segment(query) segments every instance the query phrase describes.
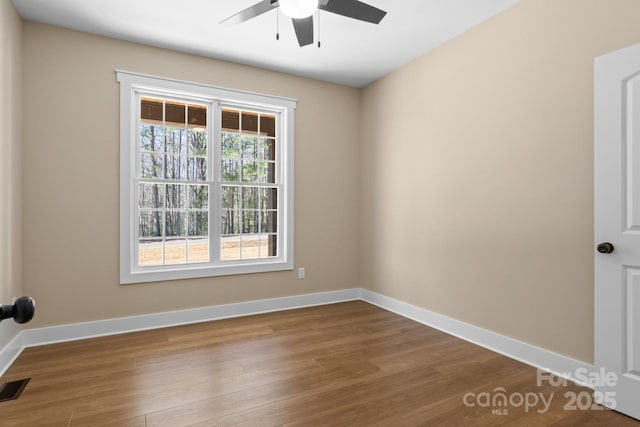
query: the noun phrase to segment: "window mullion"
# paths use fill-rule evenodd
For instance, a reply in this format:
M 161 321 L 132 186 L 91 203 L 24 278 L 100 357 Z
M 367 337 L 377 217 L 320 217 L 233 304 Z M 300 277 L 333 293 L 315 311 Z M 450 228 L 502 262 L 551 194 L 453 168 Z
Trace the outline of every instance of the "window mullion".
M 220 159 L 221 153 L 221 110 L 219 101 L 211 104 L 209 125 L 212 144 L 208 154 L 210 188 L 209 213 L 209 241 L 210 261 L 214 264 L 219 264 L 221 257 L 221 226 L 220 222 L 221 214 L 221 163 Z

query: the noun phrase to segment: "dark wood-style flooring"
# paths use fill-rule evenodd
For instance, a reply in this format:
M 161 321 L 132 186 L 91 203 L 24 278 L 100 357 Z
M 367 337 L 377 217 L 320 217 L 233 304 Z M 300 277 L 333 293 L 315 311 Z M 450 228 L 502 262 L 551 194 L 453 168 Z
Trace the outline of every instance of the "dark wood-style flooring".
M 0 403 L 0 426 L 252 426 L 471 426 L 476 425 L 577 426 L 632 426 L 640 423 L 615 412 L 600 410 L 564 410 L 570 402 L 565 393 L 591 393 L 570 383 L 563 387 L 536 386 L 536 369 L 363 302 L 350 302 L 66 343 L 26 349 L 0 381 L 5 382 L 28 377 L 32 378 L 19 400 Z M 498 395 L 501 389 L 513 400 L 505 406 L 477 406 L 488 396 Z M 516 394 L 530 399 L 541 394 L 552 403 L 546 412 L 542 403 L 525 410 Z

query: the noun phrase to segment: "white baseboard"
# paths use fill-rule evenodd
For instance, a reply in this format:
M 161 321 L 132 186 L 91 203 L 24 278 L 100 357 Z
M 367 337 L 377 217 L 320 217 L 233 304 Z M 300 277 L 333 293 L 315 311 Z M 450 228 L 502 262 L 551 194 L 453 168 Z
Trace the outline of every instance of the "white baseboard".
M 23 330 L 24 347 L 38 346 L 69 341 L 175 326 L 279 311 L 348 301 L 360 299 L 360 289 L 348 289 L 343 290 L 244 302 L 176 311 L 82 323 Z
M 362 300 L 413 320 L 524 363 L 586 386 L 574 374 L 580 369 L 590 372 L 594 370 L 593 366 L 511 338 L 483 329 L 365 289 L 355 288 L 336 291 L 261 300 L 177 311 L 41 328 L 21 330 L 0 352 L 0 377 L 9 368 L 24 348 L 84 339 L 223 319 L 314 306 L 357 300 Z
M 122 318 L 23 330 L 16 335 L 11 342 L 0 351 L 0 377 L 6 371 L 25 348 L 125 333 L 203 322 L 313 306 L 323 305 L 356 300 L 360 299 L 360 289 L 348 289 L 335 291 L 277 298 L 198 308 Z
M 369 303 L 449 334 L 544 371 L 549 372 L 583 386 L 594 388 L 589 384 L 585 383 L 576 377 L 576 373 L 580 374 L 594 371 L 594 366 L 496 333 L 448 317 L 365 289 L 361 289 L 361 299 Z
M 5 347 L 0 350 L 0 378 L 4 373 L 10 367 L 20 354 L 24 347 L 22 340 L 22 335 L 20 329 L 12 321 L 8 326 L 4 326 L 15 330 L 9 335 L 14 335 L 5 346 Z M 8 323 L 8 320 L 4 321 Z

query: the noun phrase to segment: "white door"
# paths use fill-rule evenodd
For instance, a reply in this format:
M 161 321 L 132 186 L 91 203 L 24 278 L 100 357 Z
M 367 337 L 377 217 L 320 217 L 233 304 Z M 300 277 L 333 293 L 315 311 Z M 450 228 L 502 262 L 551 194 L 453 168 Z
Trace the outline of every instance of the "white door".
M 600 374 L 595 394 L 595 400 L 630 416 L 640 419 L 640 45 L 636 45 L 598 58 L 595 62 L 595 306 L 595 367 Z

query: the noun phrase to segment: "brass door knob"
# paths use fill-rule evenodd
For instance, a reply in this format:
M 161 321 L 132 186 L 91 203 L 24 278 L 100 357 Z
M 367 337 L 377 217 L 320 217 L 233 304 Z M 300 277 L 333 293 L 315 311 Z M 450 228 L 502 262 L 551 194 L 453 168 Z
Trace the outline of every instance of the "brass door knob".
M 608 242 L 604 242 L 597 245 L 597 250 L 599 253 L 606 254 L 612 253 L 614 250 L 614 245 Z

